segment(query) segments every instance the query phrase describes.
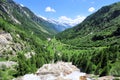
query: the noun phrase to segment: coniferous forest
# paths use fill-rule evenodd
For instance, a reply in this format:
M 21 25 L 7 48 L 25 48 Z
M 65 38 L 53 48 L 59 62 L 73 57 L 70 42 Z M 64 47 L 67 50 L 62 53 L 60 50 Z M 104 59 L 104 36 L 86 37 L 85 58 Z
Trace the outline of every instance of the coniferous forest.
M 19 7 L 13 2 L 5 2 L 8 0 L 1 0 L 0 3 L 0 34 L 5 33 L 10 33 L 13 39 L 12 40 L 10 46 L 11 50 L 10 48 L 3 50 L 4 46 L 0 46 L 0 61 L 12 61 L 17 62 L 17 65 L 13 66 L 9 68 L 4 65 L 0 68 L 0 78 L 2 78 L 2 80 L 10 80 L 13 78 L 24 75 L 28 73 L 35 73 L 37 69 L 44 65 L 45 64 L 60 61 L 68 62 L 72 62 L 75 65 L 83 72 L 85 72 L 89 74 L 93 74 L 101 76 L 110 75 L 116 76 L 120 76 L 120 2 L 112 4 L 112 5 L 102 7 L 101 9 L 87 17 L 83 22 L 72 28 L 66 30 L 62 32 L 58 33 L 53 29 L 50 29 L 50 30 L 46 27 L 44 27 L 44 21 L 41 25 L 40 23 L 39 25 L 39 19 L 35 18 L 33 20 L 33 14 L 26 8 L 22 9 L 27 11 L 32 16 L 30 17 L 26 17 L 25 13 L 20 12 Z M 22 24 L 17 24 L 9 17 L 7 12 L 4 11 L 3 5 L 6 7 L 7 4 L 14 4 L 14 6 L 8 5 L 11 9 L 17 6 L 17 7 L 14 12 L 15 13 L 11 12 L 21 23 Z M 25 55 L 30 52 L 30 58 L 27 58 Z M 15 47 L 17 43 L 18 45 L 19 43 L 19 47 Z M 49 32 L 42 31 L 44 29 Z M 23 21 L 22 20 L 22 19 L 27 19 Z M 38 20 L 38 21 L 35 21 L 35 19 Z M 54 31 L 54 33 L 50 32 Z M 47 39 L 50 38 L 50 40 Z M 48 30 L 45 29 L 47 28 Z

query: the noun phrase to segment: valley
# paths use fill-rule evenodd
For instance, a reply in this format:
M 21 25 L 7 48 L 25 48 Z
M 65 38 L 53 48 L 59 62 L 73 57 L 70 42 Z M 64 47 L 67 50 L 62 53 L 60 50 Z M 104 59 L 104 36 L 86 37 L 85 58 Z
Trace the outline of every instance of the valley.
M 63 65 L 70 63 L 68 62 L 71 62 L 78 70 L 79 68 L 81 72 L 83 72 L 87 74 L 94 74 L 96 78 L 97 77 L 108 76 L 120 77 L 120 44 L 120 2 L 119 2 L 106 6 L 103 7 L 96 12 L 87 17 L 83 22 L 79 24 L 74 27 L 67 29 L 62 25 L 48 21 L 43 19 L 43 18 L 37 16 L 31 11 L 26 7 L 23 7 L 11 0 L 1 0 L 0 3 L 0 80 L 11 80 L 15 78 L 18 78 L 25 75 L 26 74 L 35 74 L 37 70 L 46 64 L 55 65 L 54 63 L 58 64 L 60 60 Z M 60 25 L 62 28 L 58 29 Z M 71 26 L 67 26 L 67 28 L 69 27 Z M 65 79 L 61 79 L 59 80 L 63 80 Z

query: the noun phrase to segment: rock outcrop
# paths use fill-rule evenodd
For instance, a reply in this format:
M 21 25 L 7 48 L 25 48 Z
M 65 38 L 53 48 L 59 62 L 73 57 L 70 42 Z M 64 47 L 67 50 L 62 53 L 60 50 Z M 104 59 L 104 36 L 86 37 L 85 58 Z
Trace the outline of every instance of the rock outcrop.
M 10 44 L 12 40 L 12 35 L 11 37 L 10 33 L 0 33 L 0 44 L 3 45 Z
M 16 56 L 16 52 L 23 50 L 25 48 L 24 43 L 22 40 L 19 42 L 15 42 L 11 34 L 3 31 L 0 31 L 0 57 L 5 58 L 12 56 Z M 17 36 L 19 36 L 17 33 L 16 38 L 17 39 L 18 38 L 19 39 L 21 38 Z
M 10 68 L 14 65 L 17 65 L 17 62 L 9 61 L 1 61 L 0 64 L 0 68 L 4 67 L 5 65 L 6 68 Z
M 71 64 L 73 63 L 67 62 L 56 62 L 58 63 L 46 64 L 44 65 L 39 69 L 38 70 L 35 74 L 27 74 L 22 77 L 15 79 L 13 80 L 92 80 L 86 77 L 86 73 L 80 72 L 80 70 L 75 66 Z
M 39 68 L 35 74 L 27 74 L 21 77 L 14 79 L 12 80 L 113 80 L 116 78 L 112 76 L 107 76 L 99 77 L 99 75 L 89 74 L 88 74 L 81 72 L 80 71 L 76 66 L 72 65 L 72 63 L 68 62 L 56 62 L 58 63 L 44 64 L 40 69 Z M 120 79 L 119 77 L 116 79 Z
M 80 71 L 76 66 L 72 65 L 72 63 L 58 62 L 56 64 L 52 63 L 54 64 L 46 64 L 44 65 L 39 69 L 38 70 L 36 73 L 38 75 L 43 75 L 52 73 L 53 74 L 60 75 L 62 72 L 63 75 L 67 75 L 75 71 Z

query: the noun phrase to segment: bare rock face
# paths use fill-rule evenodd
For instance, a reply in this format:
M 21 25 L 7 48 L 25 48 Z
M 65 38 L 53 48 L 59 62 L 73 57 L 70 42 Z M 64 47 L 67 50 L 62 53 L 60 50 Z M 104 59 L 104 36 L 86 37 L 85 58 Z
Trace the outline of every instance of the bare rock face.
M 58 63 L 46 64 L 44 65 L 39 69 L 38 70 L 36 73 L 37 74 L 27 74 L 22 77 L 15 79 L 12 80 L 91 80 L 87 78 L 85 73 L 80 72 L 80 70 L 75 66 L 71 64 L 73 63 L 67 62 L 56 62 Z
M 36 74 L 40 75 L 53 74 L 56 76 L 62 75 L 61 74 L 61 72 L 64 76 L 69 74 L 75 71 L 80 71 L 76 66 L 72 65 L 72 63 L 58 62 L 55 64 L 48 64 L 42 65 L 44 66 L 40 68 L 36 73 Z
M 52 80 L 77 80 L 77 78 L 79 79 L 80 74 L 85 75 L 85 73 L 80 73 L 80 70 L 75 66 L 71 64 L 73 63 L 63 62 L 58 62 L 55 64 L 46 64 L 44 65 L 39 69 L 38 70 L 36 73 L 42 80 L 48 80 L 46 79 Z M 77 76 L 76 75 L 77 73 Z M 75 78 L 76 76 L 76 79 Z
M 12 79 L 15 80 L 114 80 L 114 77 L 113 76 L 109 76 L 97 77 L 97 75 L 89 74 L 88 74 L 81 72 L 80 71 L 76 66 L 72 65 L 72 63 L 68 62 L 56 62 L 58 63 L 46 64 L 44 65 L 39 69 L 38 70 L 35 74 L 27 74 L 22 77 L 16 78 L 18 79 Z
M 0 31 L 0 57 L 5 57 L 3 58 L 10 56 L 8 57 L 12 56 L 16 56 L 16 52 L 24 49 L 24 43 L 20 42 L 22 43 L 15 43 L 12 36 L 11 35 L 11 34 L 4 31 Z M 18 33 L 16 36 L 16 38 L 18 38 L 19 40 L 20 37 Z
M 10 44 L 12 40 L 12 36 L 8 33 L 3 33 L 1 34 L 0 35 L 0 44 L 4 45 L 9 44 Z
M 9 34 L 11 33 L 6 33 L 3 31 L 1 32 L 0 33 L 0 56 L 1 58 L 6 51 L 11 51 L 12 50 L 11 46 L 13 39 L 11 35 Z

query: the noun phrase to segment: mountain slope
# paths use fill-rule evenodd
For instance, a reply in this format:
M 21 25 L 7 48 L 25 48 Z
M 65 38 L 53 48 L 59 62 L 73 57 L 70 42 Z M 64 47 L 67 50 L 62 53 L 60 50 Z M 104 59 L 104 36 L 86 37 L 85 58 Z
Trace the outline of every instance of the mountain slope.
M 37 16 L 31 11 L 27 8 L 26 7 L 22 7 L 22 6 L 16 3 L 11 0 L 1 0 L 0 3 L 0 17 L 1 17 L 5 20 L 10 22 L 16 25 L 18 25 L 24 28 L 24 29 L 28 29 L 29 27 L 29 31 L 33 31 L 39 36 L 42 38 L 42 37 L 45 38 L 55 34 L 58 32 L 55 28 L 55 26 L 53 26 L 53 24 L 45 20 L 40 17 Z
M 89 16 L 80 24 L 75 27 L 74 27 L 63 32 L 57 35 L 57 38 L 61 40 L 62 42 L 70 44 L 77 46 L 102 46 L 111 45 L 117 43 L 119 43 L 119 34 L 120 22 L 119 24 L 120 18 L 120 2 L 116 3 L 115 3 L 111 5 L 102 7 L 102 8 L 95 13 Z M 88 44 L 91 43 L 93 44 Z
M 31 12 L 28 8 L 24 7 L 22 7 L 11 0 L 0 0 L 0 79 L 3 80 L 11 80 L 15 77 L 23 75 L 27 73 L 35 72 L 37 68 L 41 67 L 43 64 L 48 63 L 51 61 L 51 57 L 49 57 L 48 52 L 45 47 L 48 41 L 46 39 L 57 33 L 57 31 L 51 26 L 52 24 L 38 17 Z
M 88 73 L 93 73 L 101 76 L 105 75 L 109 75 L 120 76 L 120 55 L 120 17 L 120 2 L 119 2 L 111 5 L 102 7 L 101 9 L 89 16 L 80 24 L 72 28 L 66 30 L 56 35 L 56 38 L 68 46 L 67 49 L 68 51 L 64 52 L 62 59 L 66 61 L 66 60 L 71 61 L 80 68 L 84 71 Z

